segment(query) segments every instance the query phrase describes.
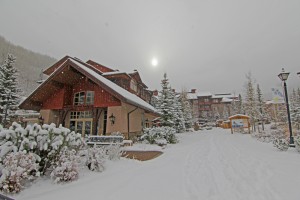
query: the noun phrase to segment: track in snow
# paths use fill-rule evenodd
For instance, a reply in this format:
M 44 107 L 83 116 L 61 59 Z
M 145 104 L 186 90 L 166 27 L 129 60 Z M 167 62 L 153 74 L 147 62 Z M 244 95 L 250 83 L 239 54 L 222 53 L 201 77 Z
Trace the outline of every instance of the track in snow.
M 239 149 L 239 145 L 235 145 L 233 142 L 235 136 L 230 135 L 223 132 L 214 133 L 214 130 L 205 134 L 198 143 L 194 144 L 187 156 L 185 162 L 185 166 L 183 172 L 185 199 L 189 199 L 193 200 L 200 199 L 223 199 L 238 200 L 243 199 L 264 200 L 269 199 L 276 200 L 278 196 L 275 190 L 269 187 L 270 179 L 273 175 L 268 166 L 261 160 L 251 153 L 251 149 Z

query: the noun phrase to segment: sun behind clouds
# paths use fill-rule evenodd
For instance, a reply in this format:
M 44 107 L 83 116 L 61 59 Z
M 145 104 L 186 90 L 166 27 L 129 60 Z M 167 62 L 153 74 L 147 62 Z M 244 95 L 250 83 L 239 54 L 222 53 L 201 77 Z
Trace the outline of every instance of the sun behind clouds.
M 152 59 L 151 63 L 153 67 L 157 67 L 158 63 L 158 60 L 156 58 L 152 58 Z

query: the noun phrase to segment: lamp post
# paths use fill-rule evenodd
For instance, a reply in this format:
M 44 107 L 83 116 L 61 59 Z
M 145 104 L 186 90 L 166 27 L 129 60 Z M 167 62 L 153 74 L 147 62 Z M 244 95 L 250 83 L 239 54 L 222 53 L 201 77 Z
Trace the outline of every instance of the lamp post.
M 288 98 L 287 87 L 286 82 L 287 78 L 288 80 L 289 72 L 285 72 L 283 67 L 282 70 L 282 71 L 278 76 L 284 84 L 284 90 L 286 106 L 287 109 L 288 121 L 290 136 L 290 146 L 293 147 L 294 147 L 294 142 L 292 132 L 291 120 L 290 116 L 290 112 Z

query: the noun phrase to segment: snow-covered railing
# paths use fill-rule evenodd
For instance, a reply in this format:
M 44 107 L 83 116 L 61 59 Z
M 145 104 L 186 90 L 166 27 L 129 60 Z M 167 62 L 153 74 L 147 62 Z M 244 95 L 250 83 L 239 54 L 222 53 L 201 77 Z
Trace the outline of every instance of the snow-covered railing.
M 87 144 L 90 145 L 95 145 L 93 144 L 100 145 L 123 145 L 123 143 L 124 137 L 122 136 L 89 136 L 88 139 Z

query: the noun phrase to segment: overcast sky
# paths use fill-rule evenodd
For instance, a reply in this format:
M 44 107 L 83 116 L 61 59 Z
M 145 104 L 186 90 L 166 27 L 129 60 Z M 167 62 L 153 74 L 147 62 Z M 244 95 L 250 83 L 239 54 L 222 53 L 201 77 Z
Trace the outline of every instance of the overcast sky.
M 83 60 L 92 59 L 106 66 L 128 72 L 137 69 L 150 89 L 160 88 L 160 81 L 166 71 L 173 88 L 180 90 L 184 87 L 188 89 L 195 88 L 199 91 L 224 92 L 242 92 L 245 81 L 245 74 L 250 71 L 265 93 L 269 92 L 271 87 L 281 86 L 278 76 L 282 67 L 291 72 L 288 82 L 288 86 L 297 88 L 300 84 L 300 79 L 296 74 L 300 69 L 300 0 L 184 0 L 180 1 L 170 0 L 153 0 L 149 1 L 137 0 L 43 0 L 0 0 L 0 34 L 13 43 L 37 52 L 43 53 L 59 59 L 66 55 L 77 57 Z M 152 67 L 151 61 L 154 56 L 158 59 L 158 67 Z

